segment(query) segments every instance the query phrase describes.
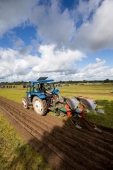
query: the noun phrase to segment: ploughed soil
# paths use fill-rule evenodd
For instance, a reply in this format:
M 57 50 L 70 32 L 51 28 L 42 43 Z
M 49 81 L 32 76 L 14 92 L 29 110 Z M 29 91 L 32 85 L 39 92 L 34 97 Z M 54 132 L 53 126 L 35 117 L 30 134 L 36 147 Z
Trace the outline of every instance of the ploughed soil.
M 49 114 L 45 116 L 40 116 L 35 113 L 31 108 L 27 110 L 23 108 L 21 104 L 15 102 L 2 97 L 0 97 L 0 111 L 8 120 L 26 141 L 30 145 L 38 152 L 42 155 L 48 164 L 55 170 L 113 170 L 113 129 L 108 128 L 104 127 L 100 127 L 103 131 L 100 133 L 94 130 L 88 130 L 85 126 L 81 129 L 77 129 L 74 125 L 71 125 L 69 119 L 59 118 Z

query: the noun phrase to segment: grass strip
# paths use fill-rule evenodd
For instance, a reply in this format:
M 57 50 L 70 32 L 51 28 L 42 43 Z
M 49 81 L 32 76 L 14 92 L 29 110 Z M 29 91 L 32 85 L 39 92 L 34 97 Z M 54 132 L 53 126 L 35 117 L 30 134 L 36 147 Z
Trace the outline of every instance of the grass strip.
M 44 160 L 40 154 L 39 154 L 27 144 L 26 143 L 21 137 L 18 132 L 14 129 L 2 115 L 0 112 L 0 170 L 28 170 L 51 170 L 47 163 Z

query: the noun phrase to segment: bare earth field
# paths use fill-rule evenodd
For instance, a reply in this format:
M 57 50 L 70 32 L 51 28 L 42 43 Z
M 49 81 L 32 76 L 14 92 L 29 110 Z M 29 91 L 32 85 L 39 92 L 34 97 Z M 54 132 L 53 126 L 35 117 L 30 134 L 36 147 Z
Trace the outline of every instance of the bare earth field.
M 26 141 L 30 145 L 38 152 L 41 154 L 51 167 L 55 170 L 113 170 L 113 129 L 102 127 L 100 128 L 104 131 L 101 133 L 94 131 L 89 131 L 84 128 L 80 130 L 72 126 L 67 126 L 69 120 L 59 119 L 48 114 L 45 116 L 40 116 L 35 113 L 32 109 L 25 110 L 21 104 L 15 102 L 5 98 L 0 97 L 0 111 L 8 120 L 15 128 Z

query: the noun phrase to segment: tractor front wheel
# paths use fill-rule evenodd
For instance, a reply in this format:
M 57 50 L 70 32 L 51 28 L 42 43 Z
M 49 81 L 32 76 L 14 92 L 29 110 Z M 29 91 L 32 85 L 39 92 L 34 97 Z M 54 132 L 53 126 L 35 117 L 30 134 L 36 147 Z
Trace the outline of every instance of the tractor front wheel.
M 46 100 L 43 100 L 35 96 L 33 99 L 33 107 L 36 113 L 42 116 L 44 116 L 47 112 L 47 104 Z
M 25 96 L 23 99 L 22 97 L 22 104 L 25 109 L 26 109 L 30 108 L 27 106 L 29 105 L 28 100 Z

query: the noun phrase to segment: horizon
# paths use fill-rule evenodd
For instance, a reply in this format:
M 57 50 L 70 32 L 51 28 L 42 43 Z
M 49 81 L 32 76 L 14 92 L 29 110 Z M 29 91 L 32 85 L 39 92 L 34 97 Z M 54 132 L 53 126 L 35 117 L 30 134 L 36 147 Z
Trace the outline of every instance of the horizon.
M 56 82 L 56 81 L 53 81 L 54 84 L 54 82 L 56 83 L 60 83 L 73 82 L 71 83 L 76 82 L 89 83 L 90 82 L 97 83 L 101 83 L 101 82 L 105 83 L 109 83 L 113 82 L 113 80 L 106 79 L 104 80 L 79 80 L 81 81 L 77 80 L 62 80 L 64 81 L 61 80 Z M 18 83 L 29 83 L 33 81 L 15 81 L 13 82 L 0 82 L 0 84 L 5 83 L 6 84 L 7 83 L 12 84 L 15 83 L 13 84 Z

